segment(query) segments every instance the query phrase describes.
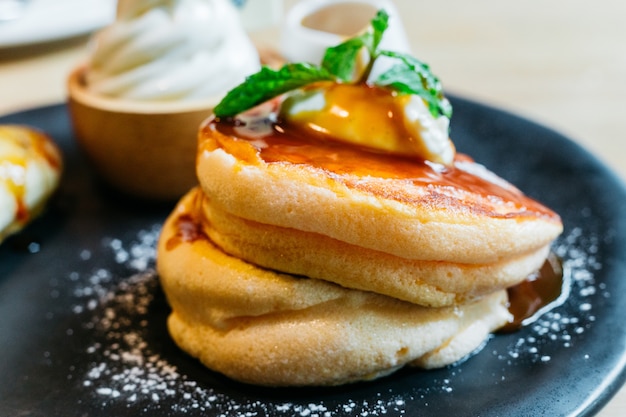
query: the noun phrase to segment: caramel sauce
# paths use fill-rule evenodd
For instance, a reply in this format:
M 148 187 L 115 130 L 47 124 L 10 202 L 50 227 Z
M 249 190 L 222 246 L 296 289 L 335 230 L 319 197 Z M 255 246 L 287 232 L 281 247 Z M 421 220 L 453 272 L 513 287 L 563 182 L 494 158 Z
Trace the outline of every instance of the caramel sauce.
M 56 147 L 48 138 L 41 133 L 37 132 L 37 133 L 32 135 L 32 144 L 33 148 L 38 155 L 47 161 L 48 165 L 56 171 L 60 171 L 62 168 L 62 160 L 60 151 Z
M 204 232 L 203 225 L 204 220 L 201 214 L 202 212 L 199 208 L 203 199 L 200 194 L 196 193 L 194 198 L 190 203 L 189 207 L 185 207 L 185 212 L 178 215 L 175 220 L 175 233 L 166 241 L 165 246 L 166 250 L 169 251 L 173 250 L 182 243 L 192 243 L 199 240 L 210 240 L 206 233 Z
M 488 216 L 520 218 L 542 217 L 560 221 L 557 214 L 512 186 L 504 186 L 463 169 L 463 163 L 472 162 L 471 157 L 457 153 L 454 166 L 445 166 L 414 157 L 397 155 L 335 140 L 326 132 L 318 134 L 313 130 L 290 124 L 278 119 L 275 103 L 231 119 L 225 120 L 213 119 L 203 127 L 200 135 L 199 152 L 221 148 L 246 163 L 291 164 L 305 165 L 325 171 L 333 180 L 363 192 L 407 203 L 449 208 L 453 206 L 463 211 L 472 210 Z M 481 196 L 483 201 L 477 201 L 475 195 Z
M 427 159 L 436 161 L 435 157 L 425 144 L 418 130 L 410 130 L 405 120 L 405 108 L 411 100 L 411 95 L 399 95 L 390 89 L 360 84 L 341 84 L 329 82 L 320 82 L 301 88 L 300 93 L 289 97 L 282 103 L 280 114 L 291 125 L 296 126 L 321 140 L 336 140 L 340 137 L 342 142 L 370 148 L 388 153 Z M 319 109 L 319 101 L 323 96 L 324 106 Z M 307 105 L 302 106 L 303 101 L 313 108 L 306 109 Z
M 29 212 L 24 201 L 25 193 L 25 179 L 26 161 L 21 158 L 4 159 L 0 165 L 0 172 L 11 173 L 21 173 L 18 175 L 14 174 L 2 175 L 0 178 L 15 198 L 17 205 L 15 212 L 15 218 L 18 223 L 25 223 L 29 217 Z
M 4 157 L 0 164 L 0 180 L 4 182 L 15 198 L 17 205 L 15 216 L 16 222 L 24 224 L 32 217 L 25 201 L 26 171 L 28 162 L 26 154 L 29 152 L 45 160 L 50 167 L 57 171 L 61 169 L 62 162 L 60 153 L 48 139 L 44 134 L 36 130 L 15 126 L 5 126 L 0 129 L 0 133 L 4 138 L 13 142 L 20 149 L 28 150 L 22 153 Z
M 201 223 L 193 216 L 189 214 L 180 215 L 176 220 L 176 233 L 166 241 L 166 250 L 170 251 L 173 250 L 182 243 L 191 243 L 203 239 L 209 239 L 204 232 Z
M 26 223 L 29 218 L 29 211 L 24 200 L 25 196 L 26 159 L 22 156 L 17 156 L 5 158 L 0 162 L 0 178 L 15 198 L 17 206 L 14 214 L 15 220 L 19 223 Z
M 558 300 L 563 291 L 563 269 L 560 259 L 551 253 L 546 260 L 540 270 L 530 276 L 523 282 L 507 290 L 509 298 L 509 311 L 513 316 L 513 320 L 505 326 L 498 331 L 505 333 L 516 331 L 533 320 L 540 312 L 549 308 Z

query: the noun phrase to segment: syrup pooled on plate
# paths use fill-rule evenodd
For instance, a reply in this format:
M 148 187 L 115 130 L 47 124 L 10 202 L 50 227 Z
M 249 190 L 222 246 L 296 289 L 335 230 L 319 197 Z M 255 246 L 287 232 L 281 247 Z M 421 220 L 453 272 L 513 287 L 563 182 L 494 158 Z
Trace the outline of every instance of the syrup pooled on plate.
M 509 311 L 513 316 L 513 320 L 498 331 L 504 333 L 513 332 L 518 330 L 528 323 L 542 311 L 553 305 L 559 298 L 563 291 L 563 269 L 561 260 L 553 253 L 550 254 L 541 269 L 521 283 L 508 289 L 509 303 Z

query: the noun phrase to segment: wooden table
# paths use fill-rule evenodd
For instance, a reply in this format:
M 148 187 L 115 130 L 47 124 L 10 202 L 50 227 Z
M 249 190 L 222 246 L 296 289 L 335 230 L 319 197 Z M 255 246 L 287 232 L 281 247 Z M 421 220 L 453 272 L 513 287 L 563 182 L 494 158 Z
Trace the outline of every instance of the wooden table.
M 600 0 L 593 2 L 578 0 L 528 0 L 524 2 L 505 2 L 493 0 L 476 0 L 469 2 L 446 0 L 427 2 L 408 0 L 396 0 L 415 55 L 430 64 L 448 91 L 503 108 L 548 126 L 574 139 L 601 159 L 622 178 L 626 180 L 626 118 L 624 114 L 626 94 L 626 26 L 622 23 L 626 15 L 626 2 L 618 0 Z M 61 102 L 65 99 L 65 79 L 71 68 L 84 58 L 87 48 L 88 37 L 80 37 L 54 43 L 0 51 L 0 115 L 46 104 Z M 601 417 L 626 417 L 626 388 L 623 388 L 600 413 Z M 277 39 L 278 30 L 269 29 L 253 34 L 258 41 L 271 46 Z M 286 7 L 290 7 L 295 1 L 285 0 Z

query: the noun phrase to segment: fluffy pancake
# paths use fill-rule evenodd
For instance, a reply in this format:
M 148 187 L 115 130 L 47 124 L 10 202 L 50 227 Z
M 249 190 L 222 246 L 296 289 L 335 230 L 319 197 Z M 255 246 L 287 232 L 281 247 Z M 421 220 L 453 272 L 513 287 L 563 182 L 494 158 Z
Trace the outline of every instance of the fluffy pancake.
M 257 267 L 219 250 L 203 232 L 199 190 L 193 190 L 183 198 L 164 224 L 158 246 L 157 265 L 163 287 L 173 311 L 168 320 L 169 332 L 180 347 L 212 369 L 240 381 L 263 385 L 331 385 L 379 377 L 406 365 L 413 365 L 427 368 L 441 366 L 458 361 L 476 349 L 492 331 L 509 321 L 506 292 L 498 291 L 477 301 L 444 308 L 427 308 L 375 293 L 348 289 L 323 280 L 298 277 Z
M 260 136 L 250 127 L 209 122 L 200 130 L 197 174 L 203 191 L 213 206 L 234 216 L 260 223 L 318 234 L 356 246 L 407 259 L 472 264 L 494 263 L 539 251 L 547 246 L 563 230 L 559 216 L 470 159 L 460 156 L 451 168 L 370 152 L 340 144 L 310 140 L 295 132 L 273 130 L 269 135 Z
M 516 285 L 540 268 L 563 225 L 558 215 L 467 156 L 457 154 L 448 132 L 452 109 L 436 76 L 419 59 L 377 48 L 388 21 L 388 14 L 380 9 L 369 30 L 327 51 L 321 66 L 299 63 L 287 64 L 275 71 L 266 67 L 229 92 L 214 110 L 214 116 L 200 126 L 196 170 L 200 187 L 184 197 L 167 220 L 158 245 L 157 266 L 172 312 L 167 322 L 171 336 L 180 347 L 212 369 L 240 381 L 269 386 L 333 385 L 380 377 L 407 365 L 431 368 L 451 364 L 470 354 L 488 338 L 489 333 L 509 323 L 515 324 L 536 305 L 532 295 L 522 303 L 514 297 L 510 306 L 530 307 L 508 311 L 508 287 Z M 376 78 L 371 72 L 379 56 L 397 61 Z M 534 282 L 540 283 L 544 276 L 537 272 Z M 359 69 L 363 53 L 368 64 Z
M 445 306 L 467 301 L 515 285 L 540 268 L 549 252 L 549 246 L 490 264 L 466 264 L 443 261 L 432 261 L 408 259 L 382 252 L 353 245 L 321 234 L 259 223 L 231 215 L 217 208 L 199 192 L 198 198 L 203 219 L 203 230 L 217 246 L 229 254 L 269 269 L 330 281 L 346 287 L 371 291 L 414 303 L 429 306 Z
M 168 320 L 168 329 L 176 344 L 210 368 L 236 380 L 263 385 L 332 385 L 381 377 L 403 366 L 440 367 L 453 363 L 472 353 L 494 331 L 510 321 L 506 288 L 519 283 L 543 264 L 552 241 L 563 230 L 559 216 L 467 157 L 458 155 L 451 167 L 384 154 L 299 134 L 285 125 L 268 128 L 261 123 L 240 118 L 224 123 L 211 119 L 200 128 L 197 167 L 199 186 L 182 199 L 165 223 L 158 247 L 157 266 L 172 313 Z
M 62 168 L 62 159 L 60 151 L 50 138 L 43 133 L 30 127 L 14 125 L 1 125 L 0 130 L 0 242 L 9 235 L 18 232 L 43 209 L 48 198 L 58 186 Z

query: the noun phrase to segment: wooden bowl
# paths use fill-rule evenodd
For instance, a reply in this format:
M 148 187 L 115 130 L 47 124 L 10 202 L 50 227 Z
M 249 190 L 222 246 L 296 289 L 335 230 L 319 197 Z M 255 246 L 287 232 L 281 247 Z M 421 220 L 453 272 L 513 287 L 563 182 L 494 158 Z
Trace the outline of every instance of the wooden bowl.
M 108 184 L 119 191 L 143 199 L 167 201 L 176 200 L 197 184 L 195 169 L 198 130 L 201 122 L 211 115 L 213 108 L 222 97 L 194 102 L 134 102 L 121 99 L 98 96 L 89 92 L 84 83 L 84 67 L 77 67 L 68 77 L 68 101 L 71 121 L 77 142 L 97 174 Z

